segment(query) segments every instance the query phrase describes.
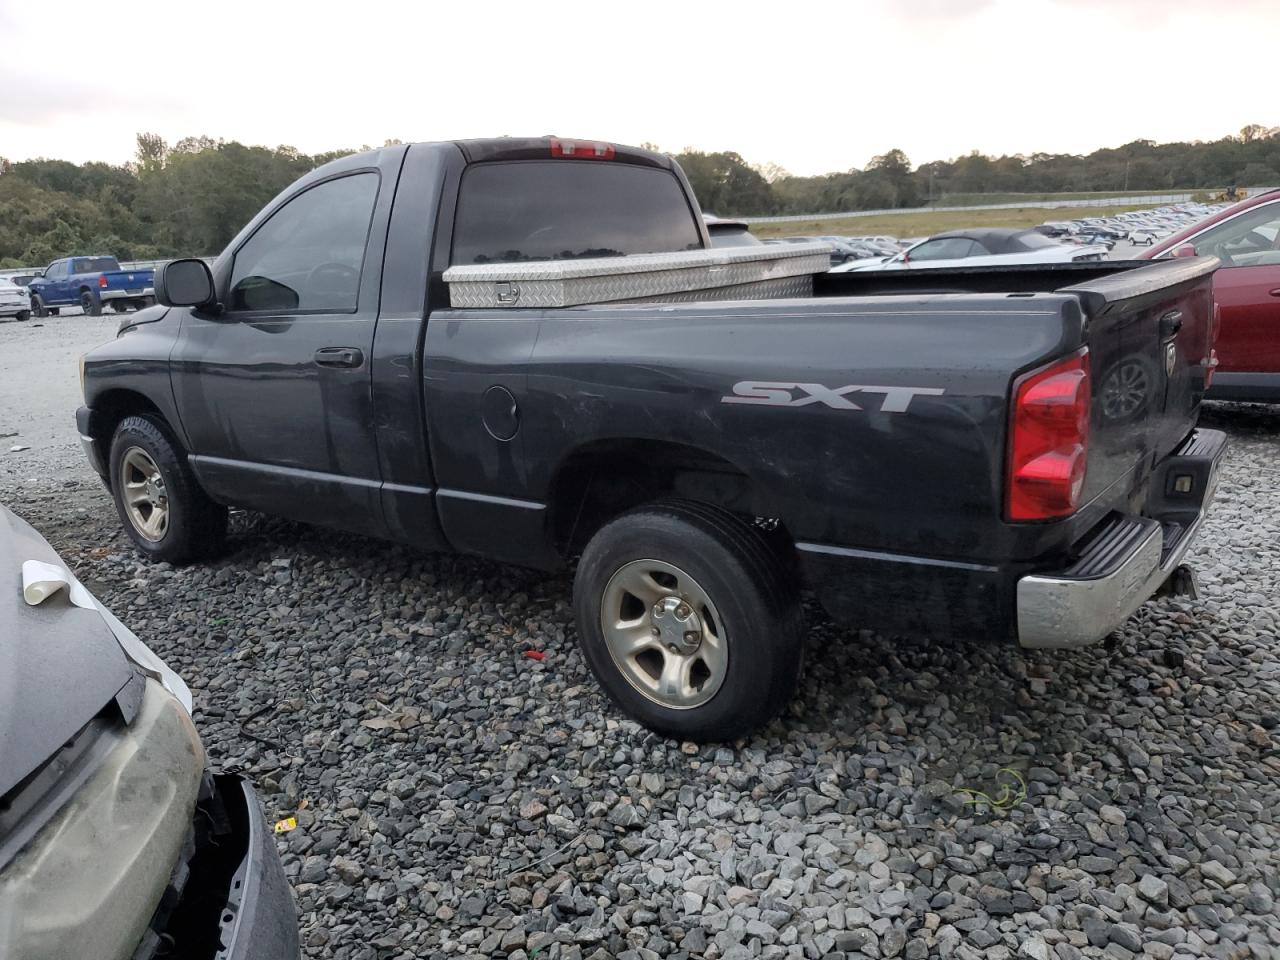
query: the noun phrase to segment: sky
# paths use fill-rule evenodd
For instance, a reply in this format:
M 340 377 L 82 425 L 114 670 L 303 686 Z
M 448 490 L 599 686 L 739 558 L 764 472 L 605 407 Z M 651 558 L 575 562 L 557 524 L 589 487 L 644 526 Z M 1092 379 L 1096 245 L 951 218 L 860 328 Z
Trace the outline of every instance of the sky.
M 136 132 L 157 132 L 170 142 L 196 135 L 314 152 L 402 141 L 547 134 L 680 149 L 734 150 L 753 163 L 773 162 L 800 176 L 861 167 L 873 156 L 900 147 L 915 164 L 969 153 L 1086 152 L 1142 138 L 1159 142 L 1220 138 L 1248 124 L 1280 125 L 1274 57 L 1280 46 L 1280 0 L 827 0 L 822 3 L 741 0 L 450 2 L 220 0 L 214 4 L 140 0 L 125 4 L 62 0 L 53 7 L 3 0 L 0 15 L 0 157 L 122 162 L 132 158 Z

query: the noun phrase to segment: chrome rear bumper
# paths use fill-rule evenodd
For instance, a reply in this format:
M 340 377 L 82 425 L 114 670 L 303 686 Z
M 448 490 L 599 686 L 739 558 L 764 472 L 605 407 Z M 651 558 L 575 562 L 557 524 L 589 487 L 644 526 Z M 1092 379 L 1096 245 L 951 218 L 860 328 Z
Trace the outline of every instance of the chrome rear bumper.
M 1225 435 L 1218 431 L 1197 430 L 1185 445 L 1159 465 L 1153 477 L 1152 500 L 1163 508 L 1160 517 L 1119 517 L 1089 545 L 1084 555 L 1065 572 L 1028 575 L 1017 581 L 1017 626 L 1019 645 L 1030 648 L 1076 648 L 1099 642 L 1121 626 L 1175 571 L 1197 536 L 1217 487 L 1222 457 L 1226 447 Z

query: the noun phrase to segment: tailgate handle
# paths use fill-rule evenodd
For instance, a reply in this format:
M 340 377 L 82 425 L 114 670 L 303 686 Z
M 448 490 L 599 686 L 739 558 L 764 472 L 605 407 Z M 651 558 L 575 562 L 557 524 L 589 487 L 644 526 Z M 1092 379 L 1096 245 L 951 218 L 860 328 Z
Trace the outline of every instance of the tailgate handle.
M 1162 340 L 1175 337 L 1180 330 L 1183 324 L 1183 316 L 1182 312 L 1178 310 L 1173 310 L 1161 317 L 1160 322 L 1160 335 Z

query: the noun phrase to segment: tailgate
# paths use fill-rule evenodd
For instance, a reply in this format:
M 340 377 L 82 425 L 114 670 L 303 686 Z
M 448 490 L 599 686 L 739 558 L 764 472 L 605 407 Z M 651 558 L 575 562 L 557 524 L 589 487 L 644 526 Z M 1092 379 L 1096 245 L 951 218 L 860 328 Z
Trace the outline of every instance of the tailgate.
M 126 270 L 106 272 L 102 274 L 106 281 L 106 288 L 111 289 L 139 293 L 144 289 L 153 285 L 154 270 L 149 269 L 142 269 L 133 271 Z
M 1139 513 L 1145 503 L 1147 482 L 1155 464 L 1180 445 L 1195 426 L 1210 364 L 1213 317 L 1212 275 L 1219 262 L 1213 257 L 1164 260 L 1060 290 L 1077 295 L 1086 314 L 1085 337 L 1091 357 L 1092 407 L 1087 470 L 1083 501 Z

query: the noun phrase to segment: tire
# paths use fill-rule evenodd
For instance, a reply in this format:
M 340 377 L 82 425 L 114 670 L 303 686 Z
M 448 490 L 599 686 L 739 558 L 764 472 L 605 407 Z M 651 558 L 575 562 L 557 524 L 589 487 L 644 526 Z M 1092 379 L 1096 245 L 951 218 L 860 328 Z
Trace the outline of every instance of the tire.
M 47 308 L 47 314 L 53 316 L 60 316 L 60 308 L 56 307 Z
M 102 301 L 91 291 L 85 290 L 80 293 L 80 306 L 85 316 L 100 316 L 102 312 Z
M 30 311 L 22 310 L 15 315 L 15 319 L 19 322 L 24 322 L 30 319 L 31 315 Z
M 112 440 L 109 458 L 109 473 L 111 490 L 123 527 L 141 553 L 151 560 L 182 564 L 217 553 L 226 538 L 227 509 L 209 499 L 199 485 L 181 448 L 163 421 L 152 416 L 129 416 L 118 425 Z M 127 498 L 134 492 L 145 499 L 131 508 Z
M 32 311 L 36 317 L 41 318 L 47 317 L 48 313 L 43 301 L 38 295 L 32 295 L 31 300 L 31 307 Z
M 590 669 L 614 702 L 627 714 L 645 726 L 669 737 L 698 742 L 730 740 L 745 736 L 785 708 L 796 687 L 803 659 L 804 632 L 796 581 L 784 567 L 778 550 L 761 531 L 718 507 L 670 499 L 624 513 L 598 531 L 585 548 L 575 576 L 574 599 L 579 642 Z M 608 621 L 634 623 L 629 630 L 608 629 Z M 633 653 L 619 653 L 624 637 L 634 640 Z
M 129 301 L 123 300 L 113 300 L 111 303 L 111 307 L 114 312 L 120 314 L 126 313 L 130 304 Z

